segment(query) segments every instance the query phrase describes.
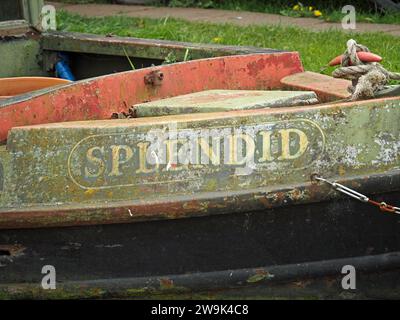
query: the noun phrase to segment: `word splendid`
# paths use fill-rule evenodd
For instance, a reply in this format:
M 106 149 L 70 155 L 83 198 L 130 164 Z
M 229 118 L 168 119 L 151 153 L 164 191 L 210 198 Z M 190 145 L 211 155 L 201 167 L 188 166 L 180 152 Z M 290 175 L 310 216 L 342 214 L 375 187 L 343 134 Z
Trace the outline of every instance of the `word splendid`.
M 187 170 L 201 170 L 207 168 L 216 171 L 231 167 L 236 168 L 252 168 L 249 172 L 268 163 L 286 163 L 305 158 L 302 162 L 307 163 L 316 158 L 315 153 L 320 151 L 323 146 L 323 134 L 309 121 L 281 123 L 247 126 L 240 129 L 226 128 L 214 128 L 208 131 L 191 129 L 178 130 L 171 132 L 148 132 L 144 134 L 132 133 L 92 136 L 84 139 L 76 145 L 70 156 L 69 163 L 70 172 L 74 180 L 80 184 L 89 187 L 118 184 L 124 181 L 142 176 L 166 173 L 178 173 Z

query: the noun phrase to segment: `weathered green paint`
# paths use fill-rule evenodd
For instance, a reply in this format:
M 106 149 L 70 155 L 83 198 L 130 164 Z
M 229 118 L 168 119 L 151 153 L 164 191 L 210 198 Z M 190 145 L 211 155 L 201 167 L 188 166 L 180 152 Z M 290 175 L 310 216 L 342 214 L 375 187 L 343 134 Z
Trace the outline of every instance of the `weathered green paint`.
M 2 198 L 4 194 L 5 186 L 9 183 L 5 180 L 6 178 L 5 170 L 10 167 L 9 159 L 10 161 L 10 159 L 8 151 L 7 151 L 5 146 L 0 146 L 0 203 L 2 202 Z
M 25 37 L 9 40 L 0 40 L 0 53 L 1 59 L 0 77 L 36 76 L 46 75 L 39 64 L 40 46 L 38 41 L 34 39 L 29 39 Z
M 399 149 L 400 132 L 397 120 L 400 116 L 400 104 L 395 99 L 377 102 L 365 102 L 352 105 L 286 108 L 282 111 L 254 110 L 227 113 L 199 114 L 188 121 L 185 115 L 165 118 L 76 122 L 16 128 L 11 131 L 7 145 L 9 161 L 3 164 L 6 183 L 0 202 L 0 211 L 8 211 L 17 208 L 21 210 L 33 205 L 58 208 L 74 206 L 104 206 L 121 203 L 135 203 L 168 200 L 183 196 L 200 198 L 212 193 L 239 192 L 251 194 L 253 190 L 263 190 L 271 196 L 284 186 L 309 185 L 311 175 L 316 172 L 328 177 L 345 177 L 366 176 L 399 169 Z M 226 137 L 220 140 L 220 162 L 214 163 L 212 159 L 208 164 L 192 164 L 186 165 L 174 160 L 159 164 L 158 168 L 153 164 L 140 162 L 140 155 L 150 131 L 158 129 L 171 131 L 166 144 L 174 145 L 174 139 L 184 139 L 177 145 L 181 153 L 186 144 L 206 129 L 211 137 Z M 243 163 L 234 158 L 240 153 L 224 155 L 224 145 L 241 136 L 244 140 L 242 155 L 246 158 Z M 294 189 L 287 193 L 293 201 L 316 200 L 316 195 Z M 270 155 L 265 152 L 266 138 L 271 138 Z M 211 147 L 213 139 L 208 139 L 211 150 L 219 150 Z M 207 204 L 203 209 L 207 213 Z
M 137 117 L 160 116 L 176 114 L 187 114 L 203 112 L 219 112 L 235 110 L 241 110 L 282 107 L 314 104 L 318 103 L 318 98 L 314 92 L 306 91 L 281 91 L 237 90 L 209 90 L 191 94 L 134 105 L 135 113 Z
M 22 0 L 23 15 L 25 20 L 29 22 L 30 25 L 34 26 L 39 29 L 40 29 L 41 19 L 41 12 L 42 8 L 44 5 L 44 0 Z
M 44 51 L 58 51 L 77 52 L 108 55 L 123 56 L 129 55 L 133 57 L 164 60 L 169 56 L 173 55 L 174 59 L 178 62 L 183 60 L 188 50 L 191 59 L 197 59 L 222 56 L 240 54 L 273 52 L 271 51 L 279 52 L 275 50 L 263 48 L 230 46 L 207 44 L 200 44 L 161 40 L 133 38 L 131 37 L 116 37 L 118 36 L 106 37 L 97 35 L 77 33 L 56 32 L 44 33 L 41 40 Z
M 41 11 L 44 4 L 44 0 L 34 0 L 8 1 L 1 6 L 5 6 L 4 11 L 0 15 L 0 31 L 0 36 L 5 37 L 0 39 L 0 55 L 2 59 L 0 71 L 0 77 L 38 76 L 45 75 L 42 68 L 39 63 L 41 60 L 41 49 L 37 33 L 29 29 L 29 25 L 40 29 L 41 17 Z

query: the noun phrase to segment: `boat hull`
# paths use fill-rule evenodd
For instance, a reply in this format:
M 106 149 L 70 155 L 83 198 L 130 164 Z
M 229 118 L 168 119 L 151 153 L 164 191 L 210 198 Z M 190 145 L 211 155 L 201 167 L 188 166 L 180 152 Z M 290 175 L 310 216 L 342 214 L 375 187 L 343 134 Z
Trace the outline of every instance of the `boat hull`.
M 3 177 L 3 188 L 0 194 L 0 228 L 22 228 L 135 222 L 144 220 L 171 219 L 264 209 L 294 204 L 317 202 L 335 198 L 339 195 L 328 185 L 311 180 L 314 174 L 338 181 L 360 192 L 371 194 L 396 191 L 400 188 L 397 146 L 399 138 L 398 120 L 400 108 L 398 99 L 386 99 L 344 104 L 282 108 L 270 110 L 249 110 L 191 115 L 190 119 L 185 115 L 151 118 L 70 123 L 13 128 L 6 148 L 0 149 Z M 151 148 L 154 129 L 167 134 L 159 149 L 155 142 Z M 207 151 L 205 158 L 192 157 L 188 151 L 196 147 Z M 215 140 L 205 138 L 200 134 L 214 131 L 218 133 Z M 152 149 L 156 155 L 157 163 L 153 162 Z M 180 162 L 191 158 L 189 163 Z M 181 144 L 177 147 L 178 137 Z M 169 158 L 162 158 L 167 153 Z
M 38 92 L 0 104 L 1 138 L 7 140 L 5 146 L 0 146 L 0 230 L 0 263 L 3 271 L 0 275 L 0 298 L 76 297 L 85 298 L 127 297 L 131 298 L 174 297 L 228 297 L 244 295 L 265 298 L 285 296 L 328 298 L 348 295 L 341 285 L 343 265 L 354 265 L 361 280 L 357 291 L 351 293 L 358 297 L 394 297 L 399 290 L 399 224 L 397 215 L 380 212 L 377 207 L 338 195 L 329 185 L 311 179 L 315 174 L 340 182 L 381 202 L 397 205 L 400 187 L 398 143 L 400 136 L 398 125 L 400 99 L 394 98 L 310 106 L 249 110 L 117 120 L 108 120 L 112 113 L 126 111 L 132 104 L 210 89 L 274 89 L 283 87 L 280 78 L 303 70 L 296 53 L 276 53 L 210 59 L 139 70 L 87 80 L 54 90 Z M 168 151 L 168 161 L 148 162 L 147 135 L 155 128 L 168 133 L 162 145 L 168 148 L 191 141 L 206 154 L 206 162 L 183 163 Z M 42 268 L 47 265 L 56 268 L 58 290 L 42 290 Z M 96 121 L 63 122 L 78 119 L 100 120 Z M 201 133 L 217 131 L 205 139 Z M 180 155 L 188 150 L 179 145 Z M 214 149 L 212 137 L 218 138 Z M 14 117 L 25 112 L 27 117 Z
M 397 216 L 380 213 L 375 207 L 347 198 L 338 200 L 305 205 L 291 206 L 246 213 L 236 213 L 208 217 L 114 225 L 22 230 L 3 230 L 0 235 L 3 253 L 7 243 L 20 246 L 13 255 L 0 257 L 3 271 L 0 275 L 0 287 L 1 297 L 25 298 L 112 298 L 197 297 L 220 298 L 244 297 L 267 298 L 281 297 L 310 298 L 399 298 L 400 276 L 400 227 Z M 41 286 L 43 265 L 53 265 L 57 273 L 57 290 L 43 290 Z M 356 268 L 357 290 L 344 290 L 340 284 L 344 276 L 341 271 L 344 265 L 352 265 Z M 399 192 L 375 195 L 378 200 L 392 202 L 398 200 Z

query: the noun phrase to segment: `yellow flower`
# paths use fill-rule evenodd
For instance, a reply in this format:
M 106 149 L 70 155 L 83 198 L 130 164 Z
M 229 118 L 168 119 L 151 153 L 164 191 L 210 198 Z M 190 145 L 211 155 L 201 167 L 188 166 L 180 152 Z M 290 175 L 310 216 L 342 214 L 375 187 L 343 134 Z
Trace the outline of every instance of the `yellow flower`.
M 313 7 L 311 6 L 308 7 L 309 11 L 313 11 Z
M 322 16 L 322 12 L 318 10 L 314 10 L 314 12 L 313 12 L 315 17 L 318 17 Z
M 218 43 L 222 42 L 223 38 L 219 37 L 215 37 L 215 39 L 214 37 L 212 41 L 216 43 Z
M 300 10 L 300 5 L 299 4 L 295 4 L 297 5 L 293 6 L 293 10 L 297 11 Z

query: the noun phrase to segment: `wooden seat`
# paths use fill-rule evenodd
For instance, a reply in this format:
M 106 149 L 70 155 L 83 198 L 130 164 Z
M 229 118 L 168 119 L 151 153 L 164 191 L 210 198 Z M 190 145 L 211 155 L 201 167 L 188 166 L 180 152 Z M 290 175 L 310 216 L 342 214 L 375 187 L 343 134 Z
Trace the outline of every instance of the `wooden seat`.
M 238 90 L 208 90 L 190 94 L 144 103 L 134 105 L 135 113 L 137 117 L 161 116 L 165 115 L 198 113 L 213 112 L 219 112 L 237 110 L 260 109 L 267 108 L 286 107 L 315 104 L 319 102 L 315 93 L 308 91 L 284 91 Z
M 313 72 L 309 72 L 307 71 L 287 76 L 281 79 L 281 83 L 289 89 L 297 89 L 310 91 L 314 91 L 318 96 L 321 102 L 327 102 L 334 101 L 340 99 L 345 99 L 351 96 L 347 89 L 351 85 L 351 81 L 343 79 L 339 79 L 335 78 L 325 75 Z

